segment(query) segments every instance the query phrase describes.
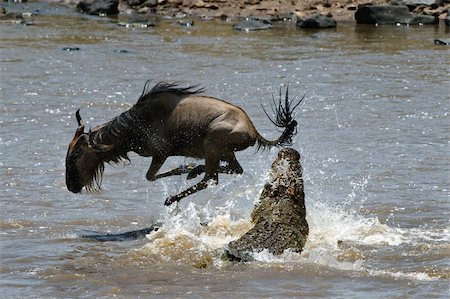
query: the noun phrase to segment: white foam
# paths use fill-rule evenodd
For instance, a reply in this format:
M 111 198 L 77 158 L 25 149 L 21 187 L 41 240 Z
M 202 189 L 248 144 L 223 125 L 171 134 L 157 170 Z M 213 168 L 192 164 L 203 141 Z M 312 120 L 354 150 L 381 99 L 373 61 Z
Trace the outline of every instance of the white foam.
M 212 217 L 201 215 L 211 208 L 208 204 L 202 208 L 198 209 L 196 204 L 191 201 L 186 208 L 177 215 L 167 217 L 164 224 L 158 231 L 150 233 L 146 238 L 150 241 L 145 245 L 145 249 L 154 254 L 166 255 L 166 258 L 171 259 L 177 258 L 180 253 L 185 252 L 196 253 L 197 256 L 210 255 L 217 251 L 221 251 L 224 246 L 230 242 L 239 238 L 241 234 L 245 233 L 251 226 L 249 220 L 231 220 L 230 213 L 219 214 Z M 230 202 L 221 209 L 227 210 L 233 208 L 233 203 Z M 206 218 L 212 219 L 206 224 L 202 224 L 202 218 Z
M 368 273 L 372 276 L 386 276 L 391 277 L 395 279 L 405 279 L 410 280 L 425 281 L 429 281 L 438 280 L 438 278 L 429 276 L 427 273 L 419 272 L 414 272 L 406 273 L 397 271 L 381 270 L 368 270 Z
M 361 215 L 349 208 L 351 201 L 360 201 L 368 180 L 364 178 L 353 184 L 353 191 L 343 200 L 344 204 L 340 206 L 334 206 L 323 199 L 313 197 L 323 194 L 313 194 L 306 200 L 307 210 L 307 219 L 310 231 L 304 251 L 300 254 L 288 250 L 277 257 L 266 250 L 250 254 L 259 265 L 283 264 L 287 267 L 292 267 L 296 265 L 309 265 L 332 268 L 341 271 L 357 272 L 364 276 L 387 276 L 399 279 L 407 279 L 423 281 L 434 280 L 428 274 L 420 272 L 412 272 L 408 273 L 389 269 L 381 270 L 372 264 L 373 258 L 377 259 L 390 250 L 401 249 L 402 245 L 412 245 L 431 241 L 438 242 L 444 242 L 449 240 L 449 229 L 444 229 L 432 231 L 425 228 L 394 228 L 380 222 L 377 217 Z M 148 235 L 149 243 L 144 247 L 151 253 L 160 255 L 161 259 L 178 259 L 180 255 L 188 254 L 186 259 L 190 258 L 202 260 L 212 258 L 214 266 L 219 267 L 223 264 L 220 258 L 225 245 L 238 238 L 248 230 L 251 226 L 249 214 L 252 210 L 244 211 L 241 204 L 242 196 L 250 196 L 257 199 L 262 183 L 256 191 L 256 186 L 248 187 L 249 191 L 244 189 L 230 198 L 235 198 L 241 196 L 239 200 L 229 200 L 219 203 L 214 199 L 202 205 L 191 201 L 179 211 L 179 215 L 171 216 L 169 208 L 163 225 L 158 232 L 154 232 Z M 234 182 L 230 180 L 224 187 L 216 187 L 209 193 L 213 195 Z M 240 213 L 236 214 L 236 207 L 239 202 Z M 231 187 L 231 192 L 238 192 Z M 207 225 L 201 225 L 206 221 Z M 170 246 L 175 247 L 171 251 Z

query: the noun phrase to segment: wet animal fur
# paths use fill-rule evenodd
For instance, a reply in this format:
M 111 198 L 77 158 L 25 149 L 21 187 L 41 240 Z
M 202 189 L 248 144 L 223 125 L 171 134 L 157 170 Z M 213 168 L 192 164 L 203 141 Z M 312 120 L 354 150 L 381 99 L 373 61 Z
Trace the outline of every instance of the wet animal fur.
M 303 99 L 294 104 L 294 100 L 289 100 L 287 87 L 284 98 L 280 89 L 278 104 L 273 98 L 272 107 L 276 119 L 272 119 L 263 107 L 264 111 L 274 125 L 284 130 L 278 139 L 270 141 L 260 135 L 247 115 L 241 108 L 219 99 L 198 95 L 204 90 L 196 86 L 180 87 L 178 83 L 161 82 L 150 88 L 150 81 L 147 81 L 141 95 L 135 105 L 110 121 L 86 133 L 78 110 L 76 114 L 79 127 L 69 145 L 66 160 L 66 183 L 70 191 L 77 193 L 84 187 L 89 191 L 100 190 L 101 180 L 104 170 L 104 163 L 118 163 L 122 161 L 129 161 L 128 152 L 132 151 L 142 156 L 152 157 L 152 162 L 146 176 L 150 181 L 170 175 L 183 173 L 184 168 L 176 169 L 168 173 L 156 174 L 164 162 L 169 156 L 184 156 L 205 159 L 205 165 L 201 165 L 191 170 L 188 179 L 205 172 L 205 176 L 199 183 L 178 194 L 167 199 L 165 205 L 170 204 L 207 187 L 207 182 L 211 180 L 218 184 L 218 173 L 242 173 L 243 171 L 233 152 L 242 150 L 257 143 L 259 148 L 289 145 L 296 132 L 297 123 L 293 118 L 293 111 Z M 219 165 L 221 161 L 226 163 L 225 167 Z

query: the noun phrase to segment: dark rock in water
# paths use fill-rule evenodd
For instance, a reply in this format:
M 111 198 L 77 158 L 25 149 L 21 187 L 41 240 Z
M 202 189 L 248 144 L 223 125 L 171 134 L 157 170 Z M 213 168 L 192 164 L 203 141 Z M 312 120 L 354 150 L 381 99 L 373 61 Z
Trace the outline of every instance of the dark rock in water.
M 113 51 L 116 53 L 121 54 L 125 54 L 130 53 L 130 51 L 123 49 L 117 49 Z
M 118 26 L 120 26 L 130 28 L 134 27 L 139 28 L 153 27 L 156 26 L 156 22 L 154 18 L 143 15 L 135 14 L 133 14 L 128 16 L 120 22 L 118 22 Z
M 404 6 L 392 5 L 364 5 L 359 7 L 355 14 L 355 18 L 358 23 L 371 24 L 395 24 L 400 23 L 404 24 L 408 23 L 412 16 L 412 15 L 409 11 L 408 7 Z
M 410 12 L 407 6 L 393 5 L 364 5 L 359 7 L 355 14 L 356 23 L 369 24 L 391 25 L 394 24 L 433 24 L 437 23 L 436 18 L 428 16 L 416 16 L 411 13 Z
M 81 49 L 78 47 L 65 47 L 61 49 L 64 51 L 69 51 L 67 52 L 72 51 L 78 51 Z
M 76 8 L 80 11 L 87 14 L 94 15 L 115 15 L 119 13 L 118 7 L 119 3 L 119 0 L 100 0 L 88 1 L 82 0 L 77 4 Z
M 422 25 L 429 24 L 436 24 L 440 21 L 435 16 L 429 15 L 416 15 L 410 20 L 409 24 L 424 24 Z
M 153 27 L 157 24 L 152 20 L 136 20 L 138 21 L 122 22 L 117 23 L 119 27 L 120 26 L 130 28 L 134 27 L 137 28 L 142 28 Z
M 190 27 L 194 26 L 194 21 L 192 20 L 181 20 L 177 21 L 177 24 L 184 27 Z
M 81 235 L 81 238 L 90 239 L 103 242 L 108 241 L 129 241 L 138 239 L 143 238 L 148 234 L 153 231 L 158 231 L 160 227 L 156 226 L 153 226 L 139 230 L 132 231 L 123 233 L 113 234 L 107 233 L 109 234 L 99 234 Z
M 321 15 L 316 15 L 305 19 L 301 19 L 297 20 L 296 25 L 301 28 L 334 28 L 337 26 L 337 22 L 333 18 Z
M 439 38 L 441 39 L 436 39 L 434 40 L 434 44 L 439 45 L 450 45 L 450 38 Z
M 280 151 L 277 158 L 273 163 L 269 181 L 266 184 L 260 196 L 260 200 L 252 213 L 252 221 L 255 225 L 247 233 L 237 240 L 229 243 L 226 248 L 225 257 L 232 260 L 245 261 L 253 260 L 252 253 L 260 252 L 266 248 L 269 252 L 275 255 L 280 255 L 285 250 L 290 249 L 291 251 L 300 253 L 303 250 L 309 230 L 308 224 L 306 220 L 306 213 L 304 195 L 304 187 L 302 173 L 302 168 L 300 162 L 300 154 L 295 150 L 291 148 L 287 148 Z
M 245 18 L 245 19 L 241 21 L 237 24 L 232 27 L 236 30 L 243 31 L 245 31 L 264 30 L 272 28 L 272 24 L 270 21 L 262 19 L 254 18 Z

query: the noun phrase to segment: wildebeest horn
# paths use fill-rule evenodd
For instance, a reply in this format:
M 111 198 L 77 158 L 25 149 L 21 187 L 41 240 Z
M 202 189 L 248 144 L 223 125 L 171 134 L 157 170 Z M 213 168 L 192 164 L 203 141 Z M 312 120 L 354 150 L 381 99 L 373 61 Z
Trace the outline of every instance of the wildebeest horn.
M 80 110 L 79 108 L 76 112 L 76 118 L 79 127 L 77 128 L 75 136 L 77 137 L 84 133 L 84 127 L 85 129 L 84 123 L 81 118 L 80 114 Z

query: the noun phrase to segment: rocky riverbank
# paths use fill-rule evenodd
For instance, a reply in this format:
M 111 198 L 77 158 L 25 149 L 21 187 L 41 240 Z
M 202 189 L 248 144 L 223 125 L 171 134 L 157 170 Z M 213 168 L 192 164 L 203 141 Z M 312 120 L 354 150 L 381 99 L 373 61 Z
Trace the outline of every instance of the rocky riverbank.
M 239 18 L 251 16 L 262 17 L 274 19 L 281 19 L 295 17 L 303 18 L 309 16 L 318 14 L 331 17 L 338 21 L 355 21 L 354 15 L 359 6 L 367 4 L 372 5 L 400 5 L 407 6 L 410 12 L 419 15 L 428 15 L 443 19 L 448 15 L 448 10 L 450 7 L 450 0 L 338 0 L 305 0 L 299 1 L 279 0 L 275 1 L 271 0 L 266 1 L 258 0 L 141 0 L 65 0 L 66 3 L 77 4 L 80 2 L 98 2 L 102 1 L 112 5 L 117 2 L 117 9 L 121 12 L 154 13 L 159 15 L 168 16 L 193 15 L 201 17 L 234 18 Z
M 271 0 L 266 1 L 258 0 L 120 0 L 118 6 L 119 12 L 134 11 L 141 13 L 147 13 L 151 12 L 160 15 L 170 16 L 183 15 L 183 14 L 204 17 L 236 18 L 252 16 L 278 18 L 288 18 L 294 15 L 300 18 L 317 14 L 329 16 L 338 21 L 354 21 L 354 15 L 359 6 L 364 4 L 377 5 L 404 5 L 408 7 L 410 11 L 419 14 L 431 15 L 440 18 L 445 18 L 450 7 L 450 0 L 338 0 L 304 0 L 300 1 L 280 0 L 275 1 Z M 77 0 L 65 0 L 73 2 L 80 2 Z M 105 0 L 108 2 L 113 2 L 118 0 Z
M 303 17 L 315 14 L 332 15 L 335 19 L 344 20 L 352 20 L 354 12 L 359 4 L 365 3 L 368 1 L 360 0 L 309 0 L 295 1 L 281 0 L 275 1 L 245 0 L 155 0 L 122 0 L 120 3 L 121 10 L 131 9 L 140 12 L 146 12 L 151 11 L 161 15 L 165 15 L 174 16 L 181 13 L 182 14 L 194 15 L 204 17 L 239 18 L 251 16 L 258 17 L 283 18 L 291 17 L 292 15 Z M 390 0 L 374 0 L 370 3 L 377 4 L 384 4 Z
M 61 3 L 77 8 L 84 12 L 92 14 L 128 14 L 132 13 L 145 14 L 153 14 L 167 17 L 190 16 L 205 18 L 214 18 L 233 19 L 251 16 L 274 20 L 297 18 L 304 18 L 316 15 L 328 16 L 339 22 L 355 22 L 355 13 L 361 5 L 395 5 L 406 6 L 410 12 L 416 15 L 434 16 L 437 20 L 448 18 L 450 6 L 450 0 L 303 0 L 299 1 L 283 0 L 36 0 L 44 2 Z M 26 0 L 14 0 L 19 2 Z

